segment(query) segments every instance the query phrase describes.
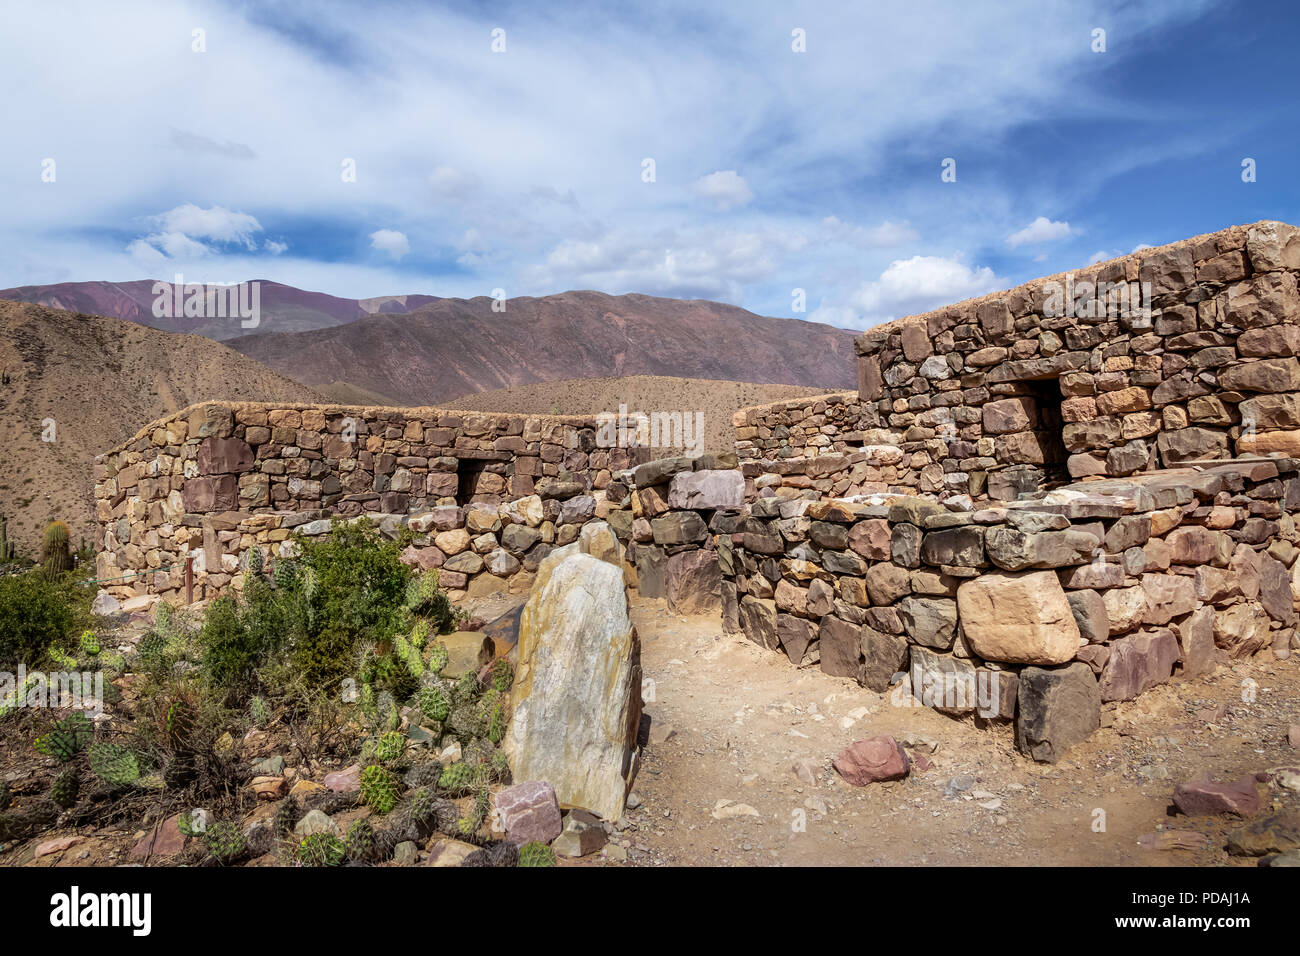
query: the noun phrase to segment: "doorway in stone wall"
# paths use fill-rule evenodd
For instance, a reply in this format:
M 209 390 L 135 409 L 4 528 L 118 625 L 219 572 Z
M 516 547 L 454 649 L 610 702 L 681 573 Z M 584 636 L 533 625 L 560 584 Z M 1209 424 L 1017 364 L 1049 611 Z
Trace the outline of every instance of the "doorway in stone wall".
M 1029 380 L 1023 383 L 1028 389 L 1037 409 L 1039 422 L 1036 430 L 1039 446 L 1044 455 L 1045 482 L 1051 483 L 1066 482 L 1070 480 L 1066 463 L 1069 454 L 1063 442 L 1063 421 L 1061 409 L 1063 398 L 1058 378 Z

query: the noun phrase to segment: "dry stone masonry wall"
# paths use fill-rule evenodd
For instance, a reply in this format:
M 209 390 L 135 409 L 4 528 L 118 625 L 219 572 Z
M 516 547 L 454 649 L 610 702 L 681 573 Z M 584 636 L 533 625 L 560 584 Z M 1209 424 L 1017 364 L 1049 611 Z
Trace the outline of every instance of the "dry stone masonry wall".
M 1282 223 L 1261 222 L 1175 243 L 899 321 L 858 338 L 860 398 L 868 406 L 861 427 L 884 427 L 900 434 L 923 493 L 948 492 L 1011 499 L 1056 477 L 1123 476 L 1198 460 L 1268 452 L 1300 453 L 1300 337 L 1297 274 L 1300 269 L 1300 230 Z
M 550 546 L 575 540 L 578 527 L 591 519 L 613 474 L 630 464 L 630 450 L 596 448 L 594 419 L 471 413 L 437 409 L 207 403 L 193 406 L 146 427 L 130 442 L 97 458 L 95 495 L 99 528 L 97 574 L 124 595 L 142 591 L 177 597 L 184 586 L 185 562 L 192 557 L 199 598 L 235 584 L 252 545 L 262 546 L 270 558 L 285 553 L 292 533 L 324 534 L 331 518 L 370 515 L 393 533 L 407 523 L 418 536 L 409 558 L 425 567 L 442 567 L 444 583 L 459 589 L 480 573 L 505 578 L 537 564 Z
M 372 515 L 387 534 L 412 533 L 407 561 L 439 572 L 456 596 L 532 574 L 555 548 L 571 544 L 621 567 L 627 583 L 679 613 L 721 614 L 723 626 L 803 666 L 855 681 L 896 701 L 1014 726 L 1018 747 L 1034 759 L 1052 761 L 1098 727 L 1105 703 L 1128 700 L 1173 677 L 1195 677 L 1225 661 L 1264 652 L 1284 660 L 1296 649 L 1300 578 L 1300 229 L 1266 221 L 1194 238 L 893 323 L 858 339 L 859 389 L 744 409 L 735 414 L 736 454 L 641 461 L 635 450 L 598 448 L 596 419 L 462 413 L 446 410 L 207 404 L 185 409 L 96 460 L 101 578 L 147 572 L 115 587 L 181 596 L 184 562 L 191 556 L 201 598 L 235 586 L 255 544 L 273 559 L 292 552 L 292 534 L 324 534 L 332 516 Z

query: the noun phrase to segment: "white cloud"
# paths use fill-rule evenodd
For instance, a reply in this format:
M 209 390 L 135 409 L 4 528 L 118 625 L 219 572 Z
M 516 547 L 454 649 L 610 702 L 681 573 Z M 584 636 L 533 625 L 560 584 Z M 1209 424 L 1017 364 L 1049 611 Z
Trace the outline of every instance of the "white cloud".
M 704 176 L 692 183 L 692 190 L 699 196 L 710 202 L 722 212 L 747 205 L 753 198 L 753 194 L 744 178 L 734 170 L 720 170 Z
M 273 255 L 279 256 L 288 249 L 288 244 L 284 242 L 272 240 L 266 240 L 262 246 Z
M 746 284 L 769 280 L 791 255 L 806 247 L 806 238 L 796 231 L 776 229 L 736 230 L 712 229 L 662 230 L 648 236 L 634 229 L 611 230 L 590 238 L 561 240 L 546 256 L 544 267 L 525 272 L 531 283 L 562 288 L 594 288 L 615 292 L 642 292 L 661 295 L 716 298 L 739 304 Z
M 1054 241 L 1070 236 L 1072 232 L 1069 223 L 1065 221 L 1053 221 L 1040 215 L 1029 225 L 1007 237 L 1006 241 L 1008 245 L 1014 248 L 1024 244 L 1035 244 Z
M 917 255 L 905 260 L 894 260 L 876 281 L 863 283 L 851 297 L 851 302 L 865 317 L 870 324 L 924 311 L 961 300 L 979 296 L 998 288 L 1004 284 L 989 267 L 972 268 L 957 260 L 942 257 Z
M 187 203 L 151 218 L 167 233 L 178 233 L 190 237 L 225 243 L 239 243 L 250 249 L 255 248 L 254 234 L 263 230 L 255 216 L 240 212 L 234 212 L 220 205 L 205 209 L 191 203 Z
M 410 252 L 410 245 L 407 236 L 400 231 L 389 229 L 380 229 L 370 234 L 372 247 L 390 255 L 395 261 L 399 261 Z
M 58 185 L 36 188 L 31 150 L 0 150 L 0 285 L 82 278 L 138 278 L 143 263 L 189 256 L 259 275 L 275 249 L 261 228 L 294 245 L 273 260 L 276 280 L 315 280 L 322 291 L 362 297 L 411 290 L 470 296 L 498 286 L 543 295 L 579 284 L 626 283 L 617 291 L 704 291 L 786 315 L 793 285 L 830 307 L 844 308 L 863 277 L 879 275 L 894 258 L 937 250 L 907 244 L 942 235 L 946 254 L 998 242 L 1024 224 L 1010 209 L 1076 209 L 1080 198 L 998 181 L 936 193 L 937 171 L 899 175 L 918 154 L 944 156 L 968 141 L 995 147 L 1025 124 L 1071 116 L 1111 115 L 1131 105 L 1098 80 L 1097 59 L 1078 38 L 1074 13 L 1025 0 L 987 8 L 958 4 L 937 19 L 925 6 L 814 5 L 801 23 L 816 40 L 816 56 L 794 57 L 772 37 L 789 37 L 788 10 L 773 0 L 701 8 L 688 0 L 667 0 L 652 30 L 635 11 L 549 13 L 513 5 L 516 42 L 505 57 L 484 52 L 491 20 L 471 6 L 379 4 L 358 28 L 354 12 L 339 4 L 102 4 L 73 0 L 63 5 L 14 5 L 0 34 L 0 79 L 33 93 L 6 101 L 8 123 L 60 163 Z M 1096 0 L 1096 19 L 1121 12 L 1131 41 L 1199 15 L 1205 0 L 1133 10 L 1121 0 Z M 364 257 L 350 269 L 320 251 L 341 236 L 366 235 L 359 223 L 383 222 L 416 252 Z M 198 22 L 224 41 L 198 57 L 184 40 Z M 1022 69 L 1004 56 L 1006 48 L 1033 48 L 1040 68 Z M 142 218 L 175 205 L 179 196 L 194 201 L 163 223 Z M 719 91 L 727 110 L 700 109 L 702 91 Z M 1138 147 L 1120 143 L 1114 166 L 1132 166 Z M 244 107 L 270 91 L 278 108 L 251 112 Z M 339 182 L 340 160 L 356 160 L 357 181 Z M 641 161 L 656 158 L 658 182 L 641 182 Z M 600 247 L 584 268 L 568 245 Z M 456 239 L 478 229 L 484 248 L 460 248 Z M 863 34 L 881 40 L 870 58 L 860 56 Z M 428 37 L 439 37 L 437 64 L 427 58 Z M 1185 149 L 1185 136 L 1165 147 L 1165 157 Z

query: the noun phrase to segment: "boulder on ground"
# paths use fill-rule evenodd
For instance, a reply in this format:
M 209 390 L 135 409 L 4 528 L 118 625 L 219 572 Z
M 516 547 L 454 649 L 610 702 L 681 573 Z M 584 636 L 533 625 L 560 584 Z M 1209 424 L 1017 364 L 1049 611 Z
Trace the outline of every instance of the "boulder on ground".
M 853 742 L 833 759 L 833 767 L 846 782 L 854 786 L 864 786 L 871 783 L 901 779 L 909 773 L 910 761 L 902 747 L 889 735 L 880 735 L 874 737 Z
M 507 840 L 520 845 L 534 841 L 549 843 L 562 833 L 561 813 L 555 789 L 546 781 L 527 781 L 504 788 L 496 793 L 495 802 L 499 822 L 505 831 Z

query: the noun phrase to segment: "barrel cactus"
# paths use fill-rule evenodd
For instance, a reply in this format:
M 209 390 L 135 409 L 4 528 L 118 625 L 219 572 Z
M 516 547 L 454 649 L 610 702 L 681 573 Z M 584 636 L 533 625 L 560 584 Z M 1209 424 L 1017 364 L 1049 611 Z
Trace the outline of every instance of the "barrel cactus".
M 490 683 L 493 689 L 503 694 L 509 691 L 514 679 L 514 673 L 513 668 L 509 661 L 504 658 L 498 658 L 492 663 Z
M 360 781 L 360 788 L 363 800 L 377 813 L 382 815 L 390 812 L 396 804 L 398 796 L 398 782 L 390 771 L 380 765 L 370 765 L 363 770 Z
M 375 752 L 376 758 L 383 763 L 391 763 L 399 759 L 404 755 L 406 739 L 399 731 L 391 731 L 381 735 L 376 745 Z
M 80 793 L 80 778 L 75 768 L 69 767 L 62 771 L 54 781 L 50 793 L 51 799 L 59 806 L 65 809 L 69 809 L 76 804 Z
M 524 844 L 519 851 L 519 867 L 554 867 L 556 863 L 556 857 L 554 851 L 545 843 L 535 841 Z
M 80 640 L 80 645 L 83 652 L 92 657 L 100 655 L 101 647 L 97 636 L 93 630 L 86 629 L 81 635 Z
M 347 857 L 347 847 L 343 840 L 331 833 L 319 832 L 308 836 L 301 841 L 296 850 L 296 859 L 300 865 L 314 867 L 331 867 L 340 866 Z
M 443 770 L 438 782 L 439 789 L 453 795 L 457 795 L 471 790 L 478 781 L 480 776 L 477 768 L 469 763 L 462 760 L 451 764 Z
M 450 711 L 450 701 L 447 694 L 442 688 L 435 686 L 422 688 L 418 695 L 418 701 L 421 712 L 427 719 L 440 724 L 446 721 Z
M 46 527 L 43 538 L 41 563 L 46 572 L 51 575 L 64 573 L 72 570 L 73 561 L 69 546 L 69 528 L 63 521 L 53 521 Z
M 219 862 L 226 863 L 234 861 L 244 854 L 247 848 L 244 837 L 238 825 L 227 820 L 210 825 L 202 837 L 209 853 Z
M 375 835 L 373 827 L 368 820 L 360 819 L 352 822 L 348 829 L 344 840 L 346 857 L 350 860 L 357 861 L 368 859 L 375 849 Z
M 270 720 L 269 709 L 265 698 L 258 696 L 254 696 L 251 700 L 249 706 L 250 719 L 255 727 L 262 728 L 266 727 Z

